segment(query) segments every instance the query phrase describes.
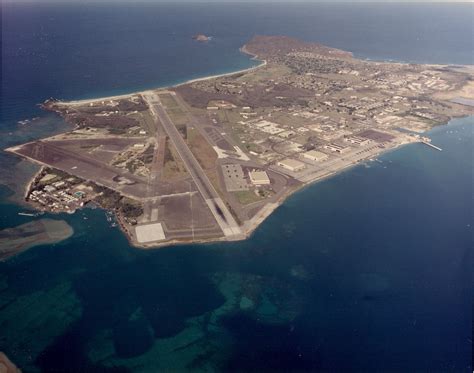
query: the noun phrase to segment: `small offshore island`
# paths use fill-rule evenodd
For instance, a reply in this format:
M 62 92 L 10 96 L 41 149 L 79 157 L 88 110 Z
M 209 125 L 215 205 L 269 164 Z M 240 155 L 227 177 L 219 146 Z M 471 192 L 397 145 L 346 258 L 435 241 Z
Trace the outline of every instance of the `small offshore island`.
M 69 102 L 49 100 L 42 105 L 46 110 L 57 112 L 76 128 L 72 131 L 10 148 L 6 150 L 44 166 L 27 188 L 26 201 L 39 210 L 54 212 L 72 212 L 92 201 L 104 208 L 114 211 L 120 226 L 135 247 L 155 247 L 179 243 L 245 239 L 288 196 L 304 186 L 387 151 L 409 143 L 420 142 L 440 150 L 421 134 L 436 125 L 445 124 L 452 118 L 474 114 L 474 71 L 472 66 L 425 65 L 366 61 L 354 58 L 351 53 L 282 36 L 256 36 L 241 49 L 263 62 L 257 67 L 234 73 L 191 81 L 177 86 L 112 97 Z
M 212 39 L 208 36 L 203 34 L 197 34 L 192 36 L 192 39 L 199 42 L 206 42 Z

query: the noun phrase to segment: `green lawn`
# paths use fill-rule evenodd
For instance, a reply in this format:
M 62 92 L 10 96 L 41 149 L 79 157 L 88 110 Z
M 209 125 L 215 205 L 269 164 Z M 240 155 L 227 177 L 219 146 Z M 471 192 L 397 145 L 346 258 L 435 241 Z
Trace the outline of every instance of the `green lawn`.
M 261 197 L 256 195 L 254 191 L 252 190 L 248 190 L 250 191 L 240 191 L 234 192 L 239 202 L 243 205 L 245 205 L 260 201 L 264 198 Z

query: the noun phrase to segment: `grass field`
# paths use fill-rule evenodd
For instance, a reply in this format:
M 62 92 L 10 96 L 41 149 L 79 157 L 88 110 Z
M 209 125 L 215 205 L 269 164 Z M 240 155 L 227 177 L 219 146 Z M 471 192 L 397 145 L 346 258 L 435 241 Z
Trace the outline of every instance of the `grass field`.
M 234 192 L 234 193 L 238 200 L 242 205 L 246 205 L 263 200 L 264 198 L 261 197 L 257 195 L 254 191 L 250 190 L 246 191 L 240 191 Z

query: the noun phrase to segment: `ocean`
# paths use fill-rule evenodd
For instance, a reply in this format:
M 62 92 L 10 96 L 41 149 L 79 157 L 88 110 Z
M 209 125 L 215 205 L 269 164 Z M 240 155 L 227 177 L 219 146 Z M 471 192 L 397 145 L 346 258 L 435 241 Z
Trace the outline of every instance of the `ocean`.
M 250 239 L 241 242 L 178 246 L 144 251 L 132 248 L 118 229 L 110 226 L 102 209 L 85 209 L 73 215 L 43 215 L 67 221 L 75 230 L 74 236 L 58 244 L 37 247 L 0 264 L 0 347 L 23 371 L 94 372 L 140 372 L 197 370 L 216 371 L 367 371 L 472 372 L 473 230 L 473 116 L 434 128 L 429 134 L 442 153 L 420 144 L 409 145 L 306 188 L 292 196 L 261 225 Z M 250 67 L 256 64 L 238 50 L 253 34 L 285 34 L 351 51 L 359 58 L 445 64 L 473 64 L 473 4 L 210 4 L 138 4 L 2 4 L 2 54 L 0 148 L 64 130 L 65 125 L 59 117 L 42 112 L 37 104 L 50 97 L 69 99 L 95 97 L 175 84 L 186 80 Z M 33 219 L 17 214 L 26 208 L 10 201 L 12 192 L 33 170 L 10 155 L 0 153 L 0 181 L 9 187 L 0 188 L 0 229 L 17 225 Z M 199 45 L 190 38 L 199 32 L 213 36 L 211 42 Z M 23 125 L 17 121 L 36 118 Z

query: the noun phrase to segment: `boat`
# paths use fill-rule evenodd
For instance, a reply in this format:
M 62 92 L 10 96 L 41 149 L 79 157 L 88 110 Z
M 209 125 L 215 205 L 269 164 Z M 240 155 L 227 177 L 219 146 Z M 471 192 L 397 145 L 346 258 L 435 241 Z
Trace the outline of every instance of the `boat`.
M 110 211 L 106 211 L 105 215 L 107 220 L 111 227 L 116 227 L 117 225 L 117 223 L 115 219 L 115 215 L 114 213 Z
M 113 222 L 114 218 L 114 216 L 113 212 L 107 211 L 105 213 L 106 218 L 108 222 Z

